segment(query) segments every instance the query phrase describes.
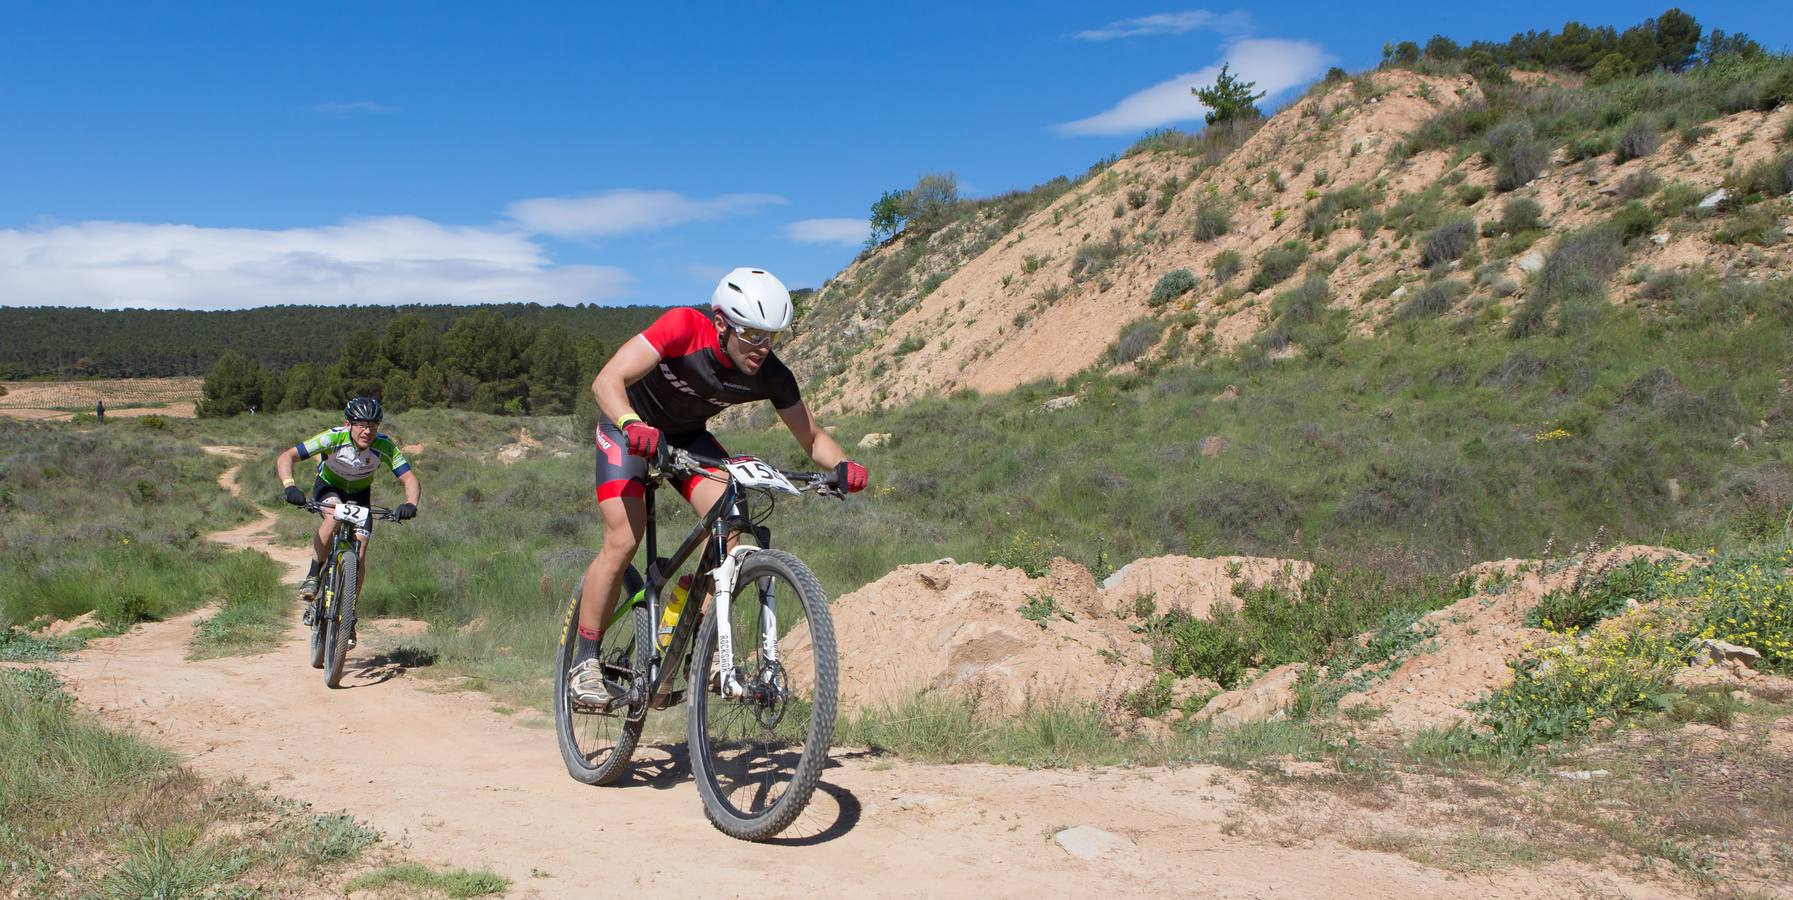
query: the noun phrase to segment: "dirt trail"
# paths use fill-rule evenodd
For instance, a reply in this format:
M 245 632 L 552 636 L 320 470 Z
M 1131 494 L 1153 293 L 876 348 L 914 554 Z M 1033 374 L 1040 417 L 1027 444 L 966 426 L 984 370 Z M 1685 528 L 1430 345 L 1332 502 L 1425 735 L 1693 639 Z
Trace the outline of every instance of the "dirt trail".
M 186 646 L 199 613 L 91 643 L 77 658 L 52 664 L 87 708 L 185 755 L 202 774 L 244 777 L 324 810 L 348 810 L 424 861 L 497 870 L 513 879 L 512 896 L 590 896 L 618 888 L 727 895 L 810 892 L 961 897 L 1056 895 L 1091 891 L 1128 896 L 1565 896 L 1652 891 L 1616 876 L 1547 868 L 1471 878 L 1454 877 L 1391 854 L 1357 850 L 1292 834 L 1273 842 L 1229 835 L 1228 819 L 1250 811 L 1245 777 L 1213 766 L 1039 772 L 999 766 L 909 766 L 840 747 L 810 808 L 779 844 L 757 845 L 726 839 L 705 821 L 678 743 L 647 748 L 623 787 L 589 788 L 569 780 L 542 719 L 505 717 L 478 694 L 433 692 L 402 676 L 402 668 L 362 647 L 353 652 L 344 690 L 330 691 L 305 663 L 305 633 L 294 623 L 277 648 L 258 656 L 186 661 Z M 1080 824 L 1122 835 L 1131 843 L 1094 861 L 1076 858 L 1051 840 L 1054 833 Z M 269 517 L 215 537 L 232 545 L 266 547 Z M 220 483 L 234 489 L 234 468 Z
M 271 530 L 277 519 L 275 514 L 266 510 L 258 510 L 259 520 L 241 526 L 212 533 L 209 537 L 214 542 L 238 548 L 259 550 L 288 568 L 288 580 L 295 582 L 302 579 L 307 569 L 310 557 L 305 549 L 271 544 Z M 206 453 L 240 461 L 220 475 L 217 483 L 235 497 L 242 497 L 242 489 L 237 480 L 242 464 L 256 454 L 251 448 L 221 446 L 205 446 Z

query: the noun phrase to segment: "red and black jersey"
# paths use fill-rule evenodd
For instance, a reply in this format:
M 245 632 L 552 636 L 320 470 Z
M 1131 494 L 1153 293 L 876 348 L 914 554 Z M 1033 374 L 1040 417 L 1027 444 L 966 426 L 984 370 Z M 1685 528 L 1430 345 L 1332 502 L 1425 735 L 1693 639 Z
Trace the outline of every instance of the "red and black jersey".
M 630 404 L 646 423 L 672 434 L 704 430 L 706 421 L 730 406 L 765 399 L 771 400 L 777 409 L 788 409 L 802 401 L 795 377 L 776 355 L 770 352 L 757 373 L 749 377 L 736 368 L 720 346 L 716 327 L 709 316 L 696 308 L 682 307 L 669 310 L 641 334 L 662 357 L 656 368 L 626 389 Z

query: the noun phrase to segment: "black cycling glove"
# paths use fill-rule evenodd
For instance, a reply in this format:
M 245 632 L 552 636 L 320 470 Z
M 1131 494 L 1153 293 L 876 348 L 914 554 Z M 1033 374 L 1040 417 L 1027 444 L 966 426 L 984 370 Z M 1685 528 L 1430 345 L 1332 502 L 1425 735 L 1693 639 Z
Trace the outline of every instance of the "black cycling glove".
M 408 520 L 415 517 L 417 513 L 417 507 L 411 503 L 407 502 L 401 504 L 394 510 L 395 518 L 400 521 Z
M 287 485 L 284 489 L 283 495 L 286 502 L 295 506 L 302 506 L 306 505 L 307 499 L 303 491 L 296 485 Z

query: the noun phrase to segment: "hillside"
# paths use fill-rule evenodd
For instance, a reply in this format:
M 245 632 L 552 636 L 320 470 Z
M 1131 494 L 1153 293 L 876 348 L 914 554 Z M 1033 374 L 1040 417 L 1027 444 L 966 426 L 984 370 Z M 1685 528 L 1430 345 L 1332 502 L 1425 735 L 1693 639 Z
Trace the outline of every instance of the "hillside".
M 1323 82 L 1255 129 L 1205 135 L 1159 134 L 1073 184 L 1061 182 L 995 202 L 967 203 L 959 219 L 928 233 L 905 232 L 861 257 L 817 293 L 786 356 L 827 411 L 859 411 L 961 390 L 1004 391 L 1037 380 L 1167 361 L 1193 361 L 1240 347 L 1274 356 L 1320 351 L 1346 334 L 1372 335 L 1396 320 L 1458 314 L 1471 332 L 1516 335 L 1578 315 L 1577 301 L 1599 299 L 1634 308 L 1683 301 L 1688 283 L 1728 278 L 1756 284 L 1787 270 L 1788 194 L 1793 184 L 1793 115 L 1760 89 L 1787 61 L 1770 57 L 1749 64 L 1651 75 L 1595 87 L 1570 77 L 1520 73 L 1490 82 L 1465 74 L 1427 74 L 1395 68 Z M 1582 246 L 1564 238 L 1609 221 Z M 1552 252 L 1567 242 L 1573 251 L 1547 268 Z M 1701 203 L 1722 186 L 1729 196 Z

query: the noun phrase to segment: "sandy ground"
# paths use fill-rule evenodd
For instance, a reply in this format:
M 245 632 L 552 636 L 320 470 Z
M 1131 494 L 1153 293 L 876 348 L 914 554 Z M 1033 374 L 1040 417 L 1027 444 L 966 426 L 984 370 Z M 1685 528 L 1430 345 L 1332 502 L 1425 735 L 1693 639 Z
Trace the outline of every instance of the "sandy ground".
M 0 415 L 23 419 L 67 420 L 79 412 L 92 412 L 96 402 L 105 401 L 108 417 L 130 417 L 152 415 L 193 418 L 203 379 L 195 377 L 173 378 L 113 379 L 55 382 L 0 382 L 7 392 L 0 399 Z
M 1122 896 L 1274 897 L 1517 897 L 1650 892 L 1604 873 L 1596 881 L 1521 870 L 1495 876 L 1457 877 L 1393 855 L 1320 841 L 1241 837 L 1227 822 L 1250 813 L 1246 775 L 1210 766 L 1036 771 L 1005 767 L 911 765 L 839 747 L 810 808 L 780 840 L 762 845 L 734 841 L 707 825 L 679 744 L 649 746 L 621 785 L 594 789 L 569 780 L 541 717 L 504 717 L 476 694 L 433 692 L 366 647 L 353 651 L 344 689 L 331 691 L 305 662 L 305 632 L 294 622 L 278 647 L 258 655 L 188 662 L 185 649 L 200 612 L 92 643 L 75 658 L 51 664 L 87 710 L 177 751 L 201 774 L 242 777 L 322 810 L 350 811 L 416 858 L 447 865 L 490 868 L 513 879 L 512 896 L 585 897 L 618 888 L 732 896 L 813 891 L 858 896 L 1052 896 L 1089 891 Z M 1065 828 L 1083 824 L 1121 836 L 1119 846 L 1094 860 L 1075 857 L 1052 839 Z M 269 517 L 214 537 L 234 545 L 264 547 Z M 234 488 L 234 468 L 220 482 Z

